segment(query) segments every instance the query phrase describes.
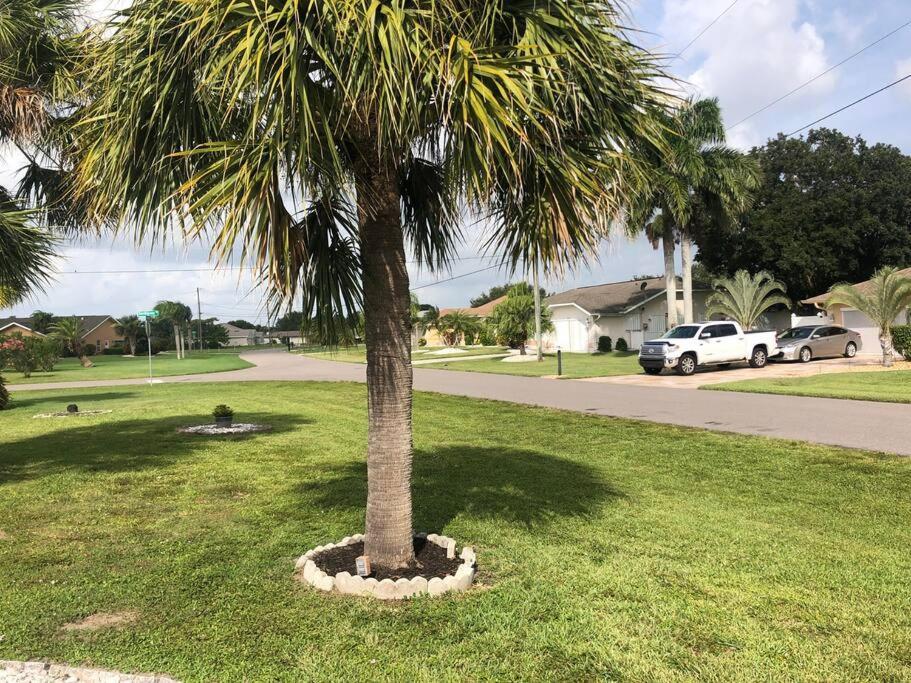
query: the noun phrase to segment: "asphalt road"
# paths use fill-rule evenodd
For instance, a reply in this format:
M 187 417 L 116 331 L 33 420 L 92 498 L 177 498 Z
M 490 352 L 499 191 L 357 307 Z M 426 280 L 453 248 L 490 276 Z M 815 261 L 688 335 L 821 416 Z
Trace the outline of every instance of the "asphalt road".
M 641 386 L 537 378 L 430 369 L 415 367 L 414 386 L 416 390 L 511 402 L 594 414 L 738 433 L 790 439 L 911 456 L 911 405 L 861 401 L 728 392 L 701 391 L 696 389 Z M 243 355 L 244 359 L 254 363 L 257 367 L 221 373 L 161 378 L 164 383 L 198 383 L 228 381 L 365 381 L 365 365 L 314 359 L 282 352 L 255 351 Z M 135 379 L 9 386 L 11 392 L 145 384 L 146 380 Z

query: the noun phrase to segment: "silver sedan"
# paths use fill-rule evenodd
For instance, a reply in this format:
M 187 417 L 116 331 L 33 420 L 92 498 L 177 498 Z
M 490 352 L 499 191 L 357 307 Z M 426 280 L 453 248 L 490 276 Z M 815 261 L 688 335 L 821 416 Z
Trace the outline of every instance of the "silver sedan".
M 803 326 L 790 328 L 778 336 L 778 346 L 781 351 L 780 360 L 798 360 L 802 362 L 807 362 L 814 358 L 832 357 L 841 356 L 848 358 L 853 358 L 861 348 L 861 338 L 859 333 L 839 326 L 827 325 L 823 326 Z

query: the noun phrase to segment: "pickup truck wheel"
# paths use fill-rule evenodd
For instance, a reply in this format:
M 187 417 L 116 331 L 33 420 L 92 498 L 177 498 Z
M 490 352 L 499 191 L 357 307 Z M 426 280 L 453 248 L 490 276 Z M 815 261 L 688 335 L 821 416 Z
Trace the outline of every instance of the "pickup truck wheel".
M 766 366 L 768 358 L 766 350 L 761 347 L 756 347 L 753 351 L 749 363 L 750 367 L 755 368 L 761 368 Z
M 844 356 L 847 358 L 852 358 L 856 356 L 857 350 L 857 345 L 853 342 L 849 342 L 846 346 Z
M 799 358 L 800 362 L 804 363 L 809 362 L 812 358 L 812 350 L 808 347 L 803 347 L 799 353 Z
M 649 375 L 660 375 L 662 371 L 662 368 L 652 367 L 648 367 L 644 368 L 645 373 Z
M 692 354 L 685 354 L 680 358 L 676 367 L 676 370 L 679 375 L 688 376 L 695 373 L 697 366 L 696 357 Z

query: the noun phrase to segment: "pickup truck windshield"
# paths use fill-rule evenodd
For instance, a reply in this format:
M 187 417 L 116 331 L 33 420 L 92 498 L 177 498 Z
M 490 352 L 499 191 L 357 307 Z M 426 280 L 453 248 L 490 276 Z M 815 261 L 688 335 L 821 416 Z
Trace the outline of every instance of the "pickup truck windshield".
M 777 337 L 780 340 L 792 340 L 807 339 L 816 328 L 812 327 L 798 327 L 794 328 L 790 328 Z
M 680 325 L 666 333 L 663 338 L 668 339 L 694 338 L 699 330 L 699 326 L 695 325 Z

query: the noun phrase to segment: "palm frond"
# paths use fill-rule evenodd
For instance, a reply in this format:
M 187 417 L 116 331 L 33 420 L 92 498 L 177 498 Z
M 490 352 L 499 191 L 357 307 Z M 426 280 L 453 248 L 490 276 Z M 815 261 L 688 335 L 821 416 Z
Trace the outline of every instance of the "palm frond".
M 22 300 L 31 294 L 43 291 L 45 285 L 51 280 L 56 241 L 52 236 L 31 223 L 32 213 L 19 207 L 6 191 L 0 188 L 0 308 L 8 307 Z

